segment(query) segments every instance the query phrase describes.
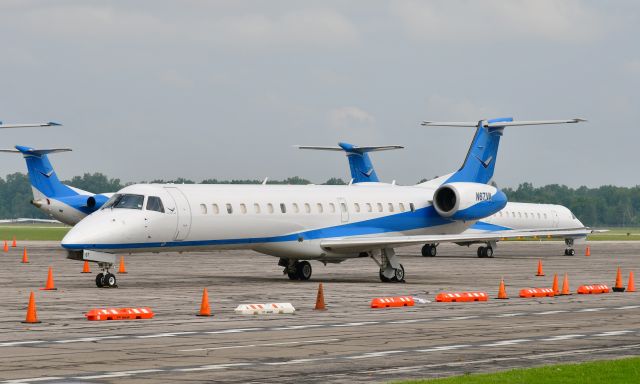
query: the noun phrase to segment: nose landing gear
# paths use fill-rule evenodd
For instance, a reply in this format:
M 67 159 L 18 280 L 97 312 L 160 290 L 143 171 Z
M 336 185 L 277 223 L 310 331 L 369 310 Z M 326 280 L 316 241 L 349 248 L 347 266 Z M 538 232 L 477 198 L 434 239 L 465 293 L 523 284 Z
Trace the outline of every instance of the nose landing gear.
M 109 272 L 109 269 L 113 267 L 113 264 L 109 263 L 99 263 L 99 267 L 103 272 L 97 274 L 95 280 L 97 288 L 117 288 L 117 283 L 116 285 L 117 280 L 115 275 Z

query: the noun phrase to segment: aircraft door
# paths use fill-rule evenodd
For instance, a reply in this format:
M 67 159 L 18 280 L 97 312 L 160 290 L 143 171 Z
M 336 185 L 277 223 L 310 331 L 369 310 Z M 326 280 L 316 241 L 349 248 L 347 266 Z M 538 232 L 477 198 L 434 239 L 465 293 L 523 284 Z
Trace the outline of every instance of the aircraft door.
M 338 198 L 337 201 L 338 201 L 338 205 L 341 215 L 341 222 L 345 223 L 349 221 L 349 217 L 348 206 L 346 200 L 343 198 Z
M 176 187 L 165 187 L 165 190 L 171 195 L 176 205 L 175 209 L 177 216 L 177 225 L 175 237 L 176 241 L 184 240 L 188 235 L 190 231 L 191 221 L 191 211 L 189 203 L 185 195 Z

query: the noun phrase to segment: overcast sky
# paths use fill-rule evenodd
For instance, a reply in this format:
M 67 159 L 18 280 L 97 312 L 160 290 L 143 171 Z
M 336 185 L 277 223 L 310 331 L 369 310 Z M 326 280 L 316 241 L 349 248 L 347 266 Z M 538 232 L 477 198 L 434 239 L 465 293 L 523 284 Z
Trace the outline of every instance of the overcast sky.
M 305 152 L 291 147 L 296 144 L 332 145 L 341 140 L 363 145 L 402 144 L 405 150 L 372 154 L 381 179 L 407 184 L 456 170 L 461 164 L 473 134 L 473 128 L 421 128 L 421 120 L 469 120 L 505 116 L 521 119 L 586 118 L 589 123 L 563 126 L 517 127 L 504 131 L 494 177 L 500 186 L 516 186 L 521 182 L 598 186 L 603 184 L 640 185 L 638 168 L 640 128 L 640 1 L 320 1 L 53 1 L 1 0 L 0 5 L 0 120 L 7 122 L 60 121 L 63 127 L 0 131 L 1 146 L 72 147 L 74 152 L 53 155 L 52 161 L 62 179 L 88 172 L 99 172 L 128 181 L 179 178 L 281 178 L 298 175 L 320 183 L 333 176 L 349 179 L 346 158 L 335 153 Z M 0 175 L 27 170 L 21 158 L 5 153 L 0 161 Z

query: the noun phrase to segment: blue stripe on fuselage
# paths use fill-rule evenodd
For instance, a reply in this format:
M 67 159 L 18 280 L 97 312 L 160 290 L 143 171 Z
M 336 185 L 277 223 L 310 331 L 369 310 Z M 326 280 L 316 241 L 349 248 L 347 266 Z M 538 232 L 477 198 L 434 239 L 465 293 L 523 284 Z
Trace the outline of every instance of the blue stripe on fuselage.
M 323 239 L 339 237 L 356 236 L 405 231 L 433 227 L 452 223 L 456 221 L 440 217 L 431 205 L 412 212 L 407 212 L 341 225 L 278 236 L 250 238 L 211 240 L 181 241 L 145 243 L 101 244 L 61 244 L 65 249 L 120 249 L 186 247 L 193 246 L 251 244 L 296 241 L 300 238 L 307 240 Z
M 485 222 L 479 221 L 478 221 L 469 228 L 472 229 L 488 231 L 494 231 L 511 230 L 512 228 L 502 226 Z

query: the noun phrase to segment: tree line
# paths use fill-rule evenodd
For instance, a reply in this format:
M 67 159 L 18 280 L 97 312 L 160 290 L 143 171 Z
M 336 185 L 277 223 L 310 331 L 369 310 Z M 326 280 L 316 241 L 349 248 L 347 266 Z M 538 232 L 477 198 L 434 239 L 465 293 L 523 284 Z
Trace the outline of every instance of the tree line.
M 566 206 L 587 226 L 640 226 L 640 186 L 631 187 L 603 186 L 595 188 L 580 187 L 576 188 L 555 184 L 537 187 L 530 183 L 522 183 L 516 188 L 503 188 L 510 201 L 538 203 L 559 204 Z M 0 218 L 6 219 L 17 218 L 47 218 L 42 212 L 30 204 L 32 197 L 31 186 L 27 175 L 17 172 L 0 179 Z M 108 177 L 101 173 L 87 173 L 62 182 L 68 185 L 88 191 L 99 193 L 117 191 L 131 183 L 123 183 L 120 179 Z M 260 184 L 264 180 L 252 179 L 223 180 L 213 179 L 206 179 L 199 182 L 203 184 Z M 268 180 L 266 184 L 293 184 L 297 185 L 312 184 L 308 179 L 296 176 L 281 180 Z M 196 184 L 193 180 L 179 178 L 174 180 L 151 180 L 150 183 Z M 331 178 L 322 184 L 329 185 L 346 185 L 345 181 L 339 178 Z

